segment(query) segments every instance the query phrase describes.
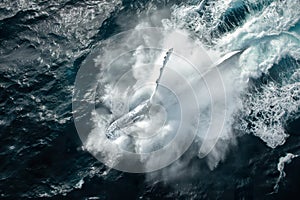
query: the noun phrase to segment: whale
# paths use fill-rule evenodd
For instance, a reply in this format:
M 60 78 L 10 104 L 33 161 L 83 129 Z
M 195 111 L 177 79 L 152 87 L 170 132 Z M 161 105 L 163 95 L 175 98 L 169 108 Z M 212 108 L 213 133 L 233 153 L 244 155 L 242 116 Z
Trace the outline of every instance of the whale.
M 155 88 L 152 93 L 149 99 L 146 100 L 142 102 L 127 113 L 123 115 L 111 123 L 107 129 L 106 130 L 106 137 L 112 140 L 114 140 L 120 136 L 120 133 L 116 130 L 119 130 L 130 125 L 138 120 L 140 120 L 144 117 L 146 116 L 150 109 L 153 104 L 153 101 L 157 92 L 160 82 L 162 76 L 165 68 L 168 62 L 173 51 L 173 47 L 167 51 L 163 61 L 162 67 L 160 67 L 160 72 L 158 77 L 156 80 Z
M 121 131 L 117 131 L 122 129 L 123 128 L 127 127 L 137 121 L 142 119 L 148 115 L 149 111 L 153 105 L 153 101 L 159 87 L 161 78 L 162 78 L 165 67 L 166 67 L 171 55 L 173 52 L 173 48 L 172 48 L 167 51 L 165 56 L 164 57 L 163 63 L 161 67 L 160 68 L 160 72 L 158 77 L 156 80 L 155 88 L 152 93 L 150 97 L 146 100 L 142 102 L 131 110 L 115 120 L 110 124 L 106 130 L 106 137 L 111 140 L 114 140 L 121 136 Z M 214 63 L 210 69 L 203 74 L 205 74 L 210 72 L 213 68 L 221 66 L 231 58 L 243 52 L 242 50 L 237 50 L 232 52 L 231 52 L 222 57 Z

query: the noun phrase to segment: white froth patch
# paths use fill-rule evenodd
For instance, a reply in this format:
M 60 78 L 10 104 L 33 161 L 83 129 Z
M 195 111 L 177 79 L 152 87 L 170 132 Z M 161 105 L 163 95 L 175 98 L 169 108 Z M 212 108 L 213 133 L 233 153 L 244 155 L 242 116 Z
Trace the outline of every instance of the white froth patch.
M 288 136 L 284 128 L 286 121 L 294 114 L 299 110 L 300 104 L 300 83 L 289 84 L 281 87 L 272 82 L 262 87 L 262 92 L 258 92 L 254 94 L 248 94 L 244 101 L 244 109 L 243 111 L 247 118 L 243 120 L 239 128 L 243 130 L 248 133 L 252 133 L 257 136 L 261 138 L 269 147 L 274 148 L 285 143 L 285 141 Z

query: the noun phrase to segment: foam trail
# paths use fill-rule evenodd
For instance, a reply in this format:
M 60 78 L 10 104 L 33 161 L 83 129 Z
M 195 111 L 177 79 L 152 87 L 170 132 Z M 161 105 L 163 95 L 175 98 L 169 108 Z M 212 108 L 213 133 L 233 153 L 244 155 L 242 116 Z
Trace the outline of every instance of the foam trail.
M 295 155 L 291 153 L 287 153 L 286 156 L 280 158 L 278 163 L 277 168 L 280 173 L 279 177 L 278 178 L 275 186 L 274 187 L 274 192 L 272 193 L 277 193 L 279 188 L 279 184 L 280 180 L 286 176 L 286 173 L 284 171 L 285 164 L 287 164 L 291 163 L 292 159 L 293 159 L 299 156 L 300 155 Z
M 128 126 L 138 120 L 143 118 L 149 111 L 153 102 L 153 98 L 154 98 L 158 88 L 164 69 L 167 63 L 168 62 L 172 52 L 173 52 L 173 48 L 172 48 L 168 50 L 164 59 L 162 67 L 160 69 L 160 73 L 158 78 L 156 81 L 156 85 L 154 90 L 150 98 L 143 102 L 139 105 L 130 111 L 113 122 L 109 126 L 106 131 L 106 136 L 110 139 L 115 139 L 119 137 L 121 135 L 116 132 L 116 131 Z

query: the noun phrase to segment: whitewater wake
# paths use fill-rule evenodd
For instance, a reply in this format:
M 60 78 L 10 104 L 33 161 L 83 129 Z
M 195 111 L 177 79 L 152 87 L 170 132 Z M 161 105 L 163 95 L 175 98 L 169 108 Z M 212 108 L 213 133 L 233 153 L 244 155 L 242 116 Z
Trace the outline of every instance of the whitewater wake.
M 221 53 L 241 49 L 245 49 L 239 58 L 237 66 L 234 70 L 238 71 L 236 78 L 240 83 L 243 88 L 241 92 L 242 95 L 243 107 L 240 114 L 245 118 L 240 124 L 238 128 L 244 131 L 255 135 L 259 137 L 269 146 L 273 148 L 283 144 L 288 136 L 284 127 L 287 120 L 293 118 L 299 110 L 299 70 L 300 48 L 299 25 L 300 13 L 297 7 L 300 1 L 236 1 L 202 1 L 198 4 L 178 7 L 174 7 L 173 18 L 176 21 L 174 25 L 189 29 L 194 34 L 202 40 L 210 48 L 215 49 Z M 251 85 L 249 80 L 257 79 L 265 74 L 269 74 L 269 70 L 278 63 L 280 68 L 288 68 L 278 72 L 280 77 L 275 80 L 271 76 L 269 81 L 266 85 L 262 85 L 260 91 L 246 90 Z M 286 59 L 294 60 L 297 62 L 291 63 L 279 62 Z M 231 21 L 226 21 L 230 17 Z

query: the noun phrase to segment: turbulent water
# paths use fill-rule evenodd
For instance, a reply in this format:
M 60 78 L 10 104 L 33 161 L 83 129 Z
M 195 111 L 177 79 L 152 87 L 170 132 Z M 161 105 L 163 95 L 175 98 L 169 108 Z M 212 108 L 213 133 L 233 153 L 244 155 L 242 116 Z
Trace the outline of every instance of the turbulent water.
M 284 161 L 285 155 L 299 155 L 300 91 L 300 0 L 228 0 L 153 1 L 149 0 L 131 1 L 127 0 L 119 1 L 74 1 L 70 0 L 50 1 L 0 1 L 0 97 L 1 109 L 0 126 L 1 150 L 0 197 L 10 199 L 26 198 L 81 199 L 163 199 L 269 199 L 299 196 L 299 157 L 294 156 L 292 162 Z M 197 102 L 199 113 L 193 113 L 199 122 L 194 143 L 181 158 L 166 168 L 147 174 L 130 174 L 111 169 L 92 156 L 104 152 L 105 129 L 116 119 L 137 105 L 150 94 L 165 52 L 149 48 L 154 46 L 164 50 L 174 47 L 174 55 L 167 64 L 175 67 L 178 73 L 184 75 L 194 93 L 183 93 L 189 97 L 194 97 Z M 72 99 L 76 101 L 75 84 L 76 74 L 92 58 L 102 67 L 97 75 L 99 83 L 96 98 L 101 102 L 97 107 L 108 110 L 107 115 L 100 111 L 92 116 L 93 129 L 87 132 L 84 141 L 80 140 L 74 125 Z M 163 135 L 150 142 L 119 140 L 119 144 L 128 151 L 148 152 L 168 142 L 177 126 L 178 102 L 172 102 L 172 93 L 161 89 L 158 92 L 159 100 L 167 109 L 163 112 L 157 108 L 154 112 L 156 121 L 143 119 L 127 127 L 125 132 L 138 131 L 150 123 L 160 123 L 166 113 L 172 116 L 163 126 Z M 112 102 L 123 102 L 131 94 L 123 88 L 124 83 L 136 89 L 146 78 L 150 85 L 144 90 L 132 96 L 128 108 L 110 106 Z M 183 84 L 174 83 L 168 77 L 169 69 L 162 78 L 162 82 L 179 93 L 186 90 Z M 190 98 L 182 98 L 182 104 L 190 112 L 193 107 Z M 118 153 L 114 149 L 105 159 L 114 163 L 118 158 Z M 193 122 L 188 119 L 183 131 L 188 131 Z M 197 75 L 186 61 L 193 64 L 202 76 Z M 159 32 L 146 29 L 150 27 L 158 27 Z M 189 36 L 179 39 L 177 34 Z M 124 31 L 128 32 L 121 37 L 117 36 Z M 142 134 L 151 134 L 153 128 Z M 132 73 L 122 77 L 127 70 Z M 216 81 L 217 71 L 221 78 Z M 130 53 L 119 56 L 125 51 Z M 211 69 L 216 63 L 221 64 Z M 120 82 L 114 85 L 121 76 Z M 209 125 L 216 128 L 210 130 Z

